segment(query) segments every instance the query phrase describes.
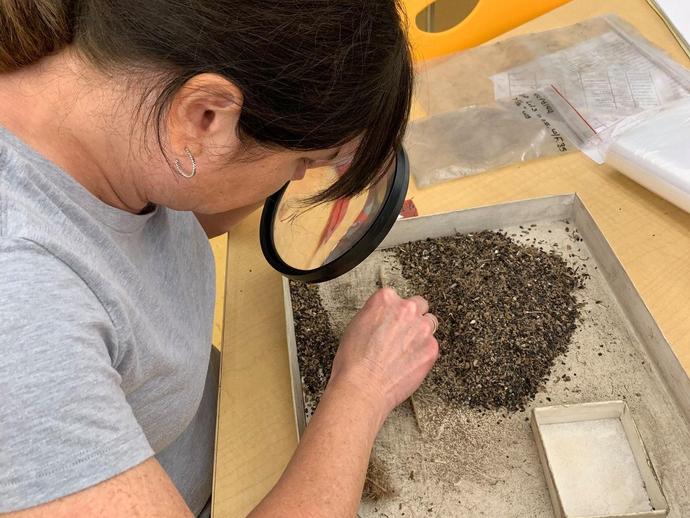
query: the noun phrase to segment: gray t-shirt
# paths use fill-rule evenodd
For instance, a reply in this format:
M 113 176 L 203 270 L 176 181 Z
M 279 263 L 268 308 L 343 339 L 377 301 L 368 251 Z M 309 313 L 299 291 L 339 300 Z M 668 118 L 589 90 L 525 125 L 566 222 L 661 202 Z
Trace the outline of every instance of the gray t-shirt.
M 42 157 L 0 127 L 0 513 L 27 508 L 85 489 L 134 467 L 155 454 L 195 514 L 199 513 L 210 496 L 217 389 L 217 355 L 210 356 L 214 293 L 214 264 L 207 238 L 193 214 L 159 207 L 146 215 L 136 215 L 105 205 L 59 168 Z

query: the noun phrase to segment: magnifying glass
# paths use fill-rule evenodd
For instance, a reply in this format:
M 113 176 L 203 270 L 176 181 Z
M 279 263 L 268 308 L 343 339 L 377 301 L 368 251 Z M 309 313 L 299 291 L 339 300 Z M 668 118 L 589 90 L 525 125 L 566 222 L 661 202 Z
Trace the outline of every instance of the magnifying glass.
M 278 192 L 269 197 L 264 204 L 260 227 L 260 242 L 264 256 L 272 267 L 289 278 L 310 283 L 317 283 L 333 279 L 351 270 L 369 256 L 387 235 L 400 213 L 409 184 L 409 163 L 404 149 L 400 148 L 386 171 L 375 184 L 357 196 L 320 204 L 309 204 L 310 197 L 324 190 L 336 182 L 340 174 L 334 166 L 308 169 L 303 179 L 286 183 Z

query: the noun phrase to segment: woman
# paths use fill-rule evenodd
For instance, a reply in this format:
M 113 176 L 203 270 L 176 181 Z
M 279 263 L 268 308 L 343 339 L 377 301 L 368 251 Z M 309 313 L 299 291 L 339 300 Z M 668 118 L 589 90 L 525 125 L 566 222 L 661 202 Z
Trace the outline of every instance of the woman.
M 356 194 L 374 181 L 400 142 L 409 110 L 412 82 L 410 55 L 395 0 L 283 0 L 269 3 L 234 0 L 0 0 L 0 375 L 0 511 L 17 517 L 68 516 L 186 516 L 208 514 L 218 366 L 210 347 L 213 295 L 213 266 L 207 239 L 223 232 L 288 180 L 300 178 L 308 166 L 353 155 L 349 171 L 319 198 L 323 200 Z M 356 511 L 372 442 L 387 414 L 417 388 L 439 354 L 433 334 L 436 323 L 423 297 L 401 298 L 389 289 L 373 295 L 344 333 L 324 396 L 292 460 L 277 485 L 253 512 L 255 516 L 352 516 Z

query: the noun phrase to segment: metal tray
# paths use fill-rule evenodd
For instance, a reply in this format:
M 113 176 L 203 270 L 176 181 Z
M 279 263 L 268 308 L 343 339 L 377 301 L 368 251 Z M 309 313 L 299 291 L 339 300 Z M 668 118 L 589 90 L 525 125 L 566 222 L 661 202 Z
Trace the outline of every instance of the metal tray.
M 690 486 L 690 380 L 609 244 L 582 202 L 575 193 L 399 220 L 379 249 L 383 250 L 405 242 L 485 230 L 516 229 L 518 225 L 568 221 L 569 226 L 576 229 L 583 241 L 602 292 L 611 302 L 610 312 L 620 320 L 623 335 L 612 354 L 612 358 L 628 378 L 620 383 L 606 379 L 606 375 L 592 375 L 589 379 L 585 371 L 579 379 L 583 384 L 610 383 L 612 388 L 599 387 L 589 392 L 583 388 L 582 393 L 548 393 L 555 387 L 549 383 L 546 394 L 550 394 L 554 405 L 613 399 L 626 399 L 637 422 L 671 509 L 669 516 L 690 516 L 690 498 L 686 488 Z M 455 484 L 463 493 L 463 507 L 467 499 L 476 510 L 480 505 L 484 514 L 498 516 L 510 510 L 510 516 L 553 516 L 546 481 L 541 472 L 537 448 L 524 415 L 511 421 L 506 419 L 501 426 L 512 427 L 511 434 L 519 437 L 511 447 L 497 443 L 496 449 L 507 448 L 505 453 L 519 457 L 526 475 L 518 480 L 508 465 L 497 475 L 478 472 L 478 478 L 467 485 L 461 480 Z M 284 297 L 295 419 L 298 435 L 304 430 L 306 422 L 294 330 L 289 284 L 284 278 Z M 470 507 L 435 509 L 441 515 L 471 516 Z M 379 516 L 385 506 L 378 505 L 359 510 L 361 516 Z M 623 356 L 627 346 L 631 358 L 642 359 L 639 365 L 631 367 Z M 518 495 L 522 492 L 521 499 L 531 498 L 529 511 L 519 509 Z M 634 368 L 638 369 L 646 384 L 633 387 L 630 381 L 638 378 Z M 493 507 L 486 503 L 487 498 L 501 500 L 504 507 Z M 476 498 L 468 494 L 486 481 L 490 481 L 485 488 L 477 491 Z M 497 491 L 497 478 L 507 488 Z M 468 470 L 459 465 L 458 472 Z M 400 505 L 396 501 L 395 516 Z M 540 401 L 535 400 L 532 406 L 538 406 Z M 532 488 L 517 487 L 526 484 Z

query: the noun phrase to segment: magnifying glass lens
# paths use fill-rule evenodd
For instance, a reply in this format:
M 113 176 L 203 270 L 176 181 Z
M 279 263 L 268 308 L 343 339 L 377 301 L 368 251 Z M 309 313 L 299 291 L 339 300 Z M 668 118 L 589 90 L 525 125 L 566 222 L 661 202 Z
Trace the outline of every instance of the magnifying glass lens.
M 307 282 L 322 282 L 338 276 L 352 269 L 369 255 L 380 243 L 387 234 L 400 212 L 408 186 L 409 174 L 408 162 L 404 151 L 400 149 L 378 181 L 356 196 L 323 203 L 315 203 L 312 198 L 336 183 L 341 176 L 349 173 L 342 168 L 330 166 L 308 169 L 302 179 L 289 182 L 279 191 L 267 199 L 262 215 L 260 240 L 264 256 L 273 267 L 290 278 Z
M 334 184 L 340 178 L 338 173 L 332 166 L 308 170 L 302 180 L 290 182 L 279 203 L 274 223 L 273 236 L 276 249 L 283 261 L 297 269 L 312 270 L 339 258 L 364 236 L 382 209 L 393 177 L 394 164 L 376 184 L 357 196 L 320 204 L 311 203 L 310 198 Z

